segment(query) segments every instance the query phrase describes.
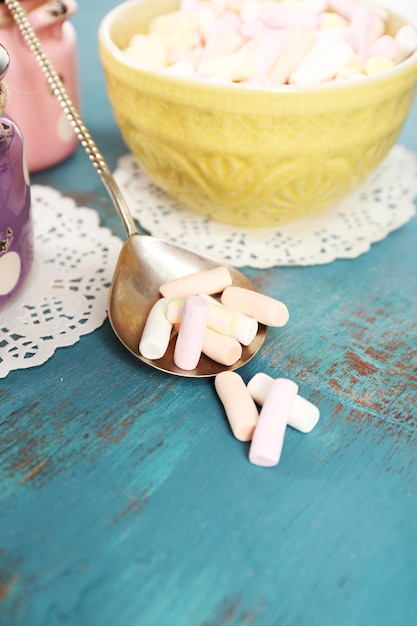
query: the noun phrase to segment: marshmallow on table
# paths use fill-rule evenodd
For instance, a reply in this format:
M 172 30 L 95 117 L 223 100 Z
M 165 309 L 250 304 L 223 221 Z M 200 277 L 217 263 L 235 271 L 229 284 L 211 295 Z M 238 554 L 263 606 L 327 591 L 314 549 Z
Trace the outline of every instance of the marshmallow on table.
M 273 380 L 265 399 L 253 434 L 249 452 L 249 459 L 251 463 L 265 467 L 270 467 L 276 465 L 280 459 L 288 418 L 294 401 L 298 391 L 298 385 L 290 380 L 281 378 Z
M 275 299 L 255 291 L 235 286 L 230 286 L 225 289 L 221 296 L 221 302 L 230 309 L 238 311 L 253 318 L 262 324 L 273 327 L 280 327 L 285 325 L 289 318 L 288 310 L 285 304 Z
M 301 396 L 297 393 L 290 411 L 287 422 L 289 426 L 303 433 L 308 433 L 315 427 L 319 420 L 320 416 L 320 411 L 316 406 Z M 266 374 L 259 372 L 248 382 L 247 389 L 254 401 L 261 406 L 263 405 L 274 379 Z
M 236 438 L 241 441 L 250 441 L 258 420 L 258 411 L 254 402 L 248 392 L 246 386 L 238 373 L 229 371 L 225 371 L 218 374 L 215 378 L 215 389 L 224 407 L 226 415 L 233 433 Z
M 152 360 L 162 358 L 166 351 L 169 343 L 172 329 L 172 324 L 167 320 L 166 313 L 168 302 L 164 297 L 155 302 L 147 318 L 141 337 L 139 344 L 139 351 L 144 357 Z
M 232 278 L 229 269 L 224 266 L 219 266 L 209 270 L 193 273 L 185 276 L 168 282 L 161 285 L 159 290 L 162 296 L 168 298 L 183 298 L 190 295 L 203 294 L 213 294 L 221 292 L 226 287 L 232 285 Z
M 174 363 L 180 368 L 184 370 L 193 370 L 197 365 L 201 355 L 209 308 L 208 302 L 203 298 L 199 296 L 188 296 L 185 301 L 182 318 L 176 341 L 174 352 Z

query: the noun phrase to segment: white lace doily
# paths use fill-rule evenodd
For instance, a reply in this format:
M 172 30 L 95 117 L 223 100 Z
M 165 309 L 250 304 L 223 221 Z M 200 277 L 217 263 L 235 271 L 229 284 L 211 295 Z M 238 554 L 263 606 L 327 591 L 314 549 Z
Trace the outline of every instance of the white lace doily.
M 92 209 L 77 207 L 73 200 L 62 196 L 52 188 L 38 185 L 32 185 L 32 199 L 35 245 L 34 263 L 23 287 L 14 299 L 0 308 L 0 378 L 4 378 L 10 371 L 39 365 L 51 357 L 57 348 L 72 345 L 82 336 L 101 326 L 106 317 L 108 290 L 122 242 L 108 230 L 100 226 L 98 214 Z
M 308 265 L 328 263 L 338 258 L 353 258 L 367 251 L 372 243 L 382 240 L 392 231 L 407 223 L 416 213 L 414 201 L 417 196 L 417 154 L 396 144 L 382 165 L 359 190 L 325 213 L 278 228 L 238 228 L 209 220 L 184 208 L 153 184 L 130 154 L 120 159 L 115 175 L 127 199 L 134 216 L 144 228 L 156 236 L 185 245 L 236 265 L 263 268 L 282 265 Z M 32 270 L 24 286 L 14 299 L 0 308 L 0 378 L 4 378 L 10 371 L 39 365 L 51 357 L 57 348 L 72 345 L 82 336 L 101 326 L 106 317 L 108 290 L 122 242 L 107 229 L 100 226 L 99 217 L 95 210 L 76 206 L 75 202 L 48 186 L 32 185 L 32 200 L 35 241 L 35 258 Z
M 239 267 L 268 268 L 266 267 L 325 264 L 340 258 L 354 258 L 369 250 L 371 245 L 383 239 L 391 232 L 407 223 L 417 213 L 414 200 L 417 196 L 417 154 L 399 145 L 395 145 L 388 156 L 375 173 L 357 191 L 325 212 L 278 228 L 254 228 L 236 227 L 210 220 L 183 207 L 177 201 L 155 186 L 141 169 L 132 155 L 123 156 L 119 161 L 115 176 L 128 201 L 133 214 L 143 228 L 155 236 L 184 245 Z

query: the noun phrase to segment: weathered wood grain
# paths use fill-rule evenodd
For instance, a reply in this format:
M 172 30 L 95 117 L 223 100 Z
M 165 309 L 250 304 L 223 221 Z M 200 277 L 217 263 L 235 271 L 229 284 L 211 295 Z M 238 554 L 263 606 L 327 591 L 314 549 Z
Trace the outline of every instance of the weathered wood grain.
M 413 220 L 360 258 L 318 267 L 248 271 L 261 290 L 286 302 L 291 315 L 286 328 L 271 330 L 264 351 L 240 371 L 246 381 L 258 371 L 290 377 L 300 385 L 300 393 L 321 407 L 321 421 L 309 436 L 288 429 L 280 465 L 269 470 L 253 466 L 247 461 L 248 445 L 233 439 L 211 381 L 168 377 L 134 360 L 117 342 L 108 324 L 69 348 L 61 349 L 41 367 L 14 372 L 0 382 L 0 626 L 399 626 L 417 623 L 417 270 L 416 261 L 417 221 Z M 113 167 L 124 150 L 107 105 L 94 36 L 99 19 L 116 2 L 105 0 L 98 4 L 80 4 L 76 23 L 79 34 L 80 64 L 84 114 L 94 136 Z M 87 168 L 84 154 L 79 152 L 61 166 L 33 178 L 35 182 L 53 185 L 82 204 L 97 207 L 104 223 L 122 236 L 121 227 L 94 171 Z M 417 105 L 401 136 L 402 143 L 417 151 Z

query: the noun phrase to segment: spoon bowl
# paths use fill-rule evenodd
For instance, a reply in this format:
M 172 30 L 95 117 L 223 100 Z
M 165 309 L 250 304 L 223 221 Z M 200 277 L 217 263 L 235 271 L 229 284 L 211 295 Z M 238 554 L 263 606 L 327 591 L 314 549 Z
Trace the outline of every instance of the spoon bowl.
M 45 53 L 41 44 L 18 0 L 4 0 L 22 34 L 48 81 L 49 86 L 60 103 L 80 141 L 101 178 L 117 211 L 125 229 L 127 236 L 119 256 L 109 293 L 108 304 L 108 316 L 114 332 L 123 345 L 135 356 L 153 367 L 165 372 L 190 377 L 204 377 L 213 376 L 222 371 L 240 367 L 255 355 L 261 347 L 265 339 L 267 328 L 260 324 L 257 335 L 250 346 L 243 347 L 241 358 L 231 367 L 224 366 L 202 355 L 196 368 L 191 371 L 182 370 L 176 366 L 173 359 L 175 340 L 174 333 L 164 357 L 157 360 L 146 359 L 139 353 L 139 341 L 148 315 L 155 301 L 160 297 L 159 288 L 163 283 L 196 272 L 210 269 L 223 264 L 212 258 L 151 236 L 140 235 L 121 191 L 102 155 L 97 147 L 66 90 L 59 76 Z M 229 266 L 234 285 L 254 289 L 250 280 L 234 268 Z
M 153 305 L 160 296 L 159 285 L 194 272 L 208 270 L 219 266 L 219 262 L 211 257 L 195 253 L 186 248 L 162 240 L 155 237 L 136 234 L 131 235 L 124 243 L 115 270 L 108 298 L 108 314 L 111 325 L 116 335 L 124 346 L 135 356 L 151 366 L 168 373 L 189 377 L 209 377 L 227 369 L 236 369 L 248 361 L 258 352 L 264 341 L 266 334 L 266 327 L 260 324 L 257 335 L 251 344 L 243 347 L 241 358 L 231 367 L 223 366 L 202 354 L 196 369 L 188 371 L 178 368 L 174 362 L 175 332 L 172 337 L 166 353 L 159 360 L 151 360 L 142 356 L 139 351 L 139 340 L 149 312 Z M 253 285 L 249 279 L 233 267 L 228 266 L 234 285 L 252 289 Z

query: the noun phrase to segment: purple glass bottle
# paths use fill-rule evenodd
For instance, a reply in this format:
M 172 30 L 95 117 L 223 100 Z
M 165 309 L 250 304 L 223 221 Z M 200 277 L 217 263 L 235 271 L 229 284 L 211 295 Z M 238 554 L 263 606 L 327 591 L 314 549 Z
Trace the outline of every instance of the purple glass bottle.
M 31 204 L 29 180 L 24 150 L 24 142 L 20 131 L 16 124 L 3 113 L 6 99 L 6 91 L 2 83 L 0 82 L 0 316 L 1 318 L 1 308 L 21 287 L 30 271 L 33 259 L 33 236 L 31 214 Z M 0 45 L 0 80 L 4 77 L 10 62 L 9 56 L 4 47 Z

